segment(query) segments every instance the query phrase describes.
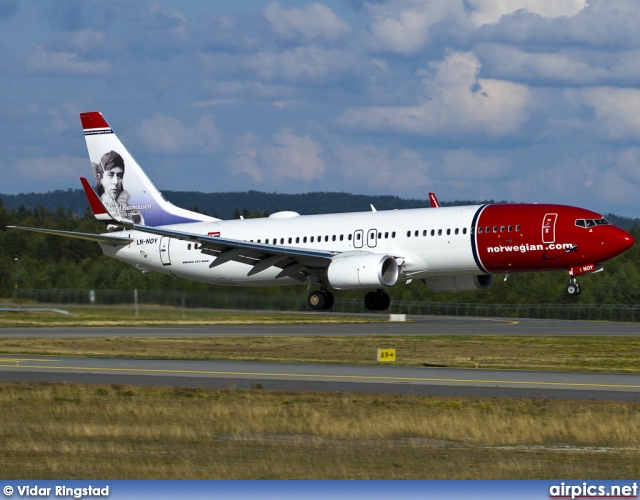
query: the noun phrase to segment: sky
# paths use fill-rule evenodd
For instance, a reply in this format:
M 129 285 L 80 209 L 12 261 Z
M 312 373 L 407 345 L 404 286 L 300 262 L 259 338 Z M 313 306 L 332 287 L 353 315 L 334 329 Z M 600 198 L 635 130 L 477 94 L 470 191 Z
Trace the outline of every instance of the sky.
M 304 1 L 112 0 L 0 0 L 0 193 L 44 192 L 80 187 L 78 177 L 92 175 L 78 113 L 99 110 L 160 189 L 209 192 L 256 190 L 283 193 L 338 191 L 359 194 L 388 194 L 427 201 L 430 190 L 442 201 L 495 199 L 513 202 L 563 203 L 631 217 L 640 217 L 640 7 L 637 0 L 353 0 Z

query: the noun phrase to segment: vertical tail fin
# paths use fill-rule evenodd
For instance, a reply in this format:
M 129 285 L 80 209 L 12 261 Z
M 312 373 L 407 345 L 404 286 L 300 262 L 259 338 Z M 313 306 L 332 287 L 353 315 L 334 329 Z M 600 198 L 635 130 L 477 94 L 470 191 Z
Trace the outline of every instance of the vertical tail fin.
M 81 121 L 96 183 L 96 190 L 102 202 L 108 211 L 134 223 L 155 226 L 189 222 L 218 220 L 217 219 L 177 207 L 166 200 L 155 186 L 135 159 L 128 151 L 99 112 L 80 113 Z

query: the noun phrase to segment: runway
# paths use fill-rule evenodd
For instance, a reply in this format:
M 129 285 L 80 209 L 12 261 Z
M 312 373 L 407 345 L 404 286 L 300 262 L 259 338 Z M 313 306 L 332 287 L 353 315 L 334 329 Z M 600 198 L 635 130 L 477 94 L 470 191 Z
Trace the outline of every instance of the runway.
M 329 391 L 491 397 L 517 397 L 580 400 L 611 400 L 640 401 L 640 374 L 624 374 L 435 368 L 385 365 L 362 365 L 283 363 L 238 361 L 210 361 L 52 356 L 17 356 L 0 354 L 0 380 L 7 380 L 235 388 L 260 388 L 268 390 Z M 603 335 L 636 336 L 640 333 L 639 324 L 618 323 L 536 320 L 513 320 L 478 318 L 422 317 L 411 323 L 177 326 L 116 328 L 20 328 L 0 330 L 0 337 L 38 337 L 61 338 L 113 337 L 274 336 L 441 335 Z
M 561 336 L 640 336 L 640 324 L 636 323 L 529 319 L 480 318 L 432 316 L 409 316 L 406 322 L 285 324 L 210 325 L 194 326 L 144 326 L 118 327 L 0 328 L 0 338 L 27 337 L 72 338 L 101 337 L 168 337 L 191 336 L 323 336 L 404 335 L 520 335 Z M 356 315 L 366 318 L 381 318 L 380 314 Z

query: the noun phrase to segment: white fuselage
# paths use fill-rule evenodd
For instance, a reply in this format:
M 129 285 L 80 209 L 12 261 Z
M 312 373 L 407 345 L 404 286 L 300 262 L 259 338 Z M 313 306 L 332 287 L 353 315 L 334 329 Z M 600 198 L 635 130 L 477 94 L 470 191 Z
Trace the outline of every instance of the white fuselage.
M 481 206 L 451 207 L 302 216 L 286 212 L 275 214 L 268 218 L 202 222 L 166 226 L 172 229 L 202 235 L 214 235 L 222 238 L 288 247 L 340 252 L 366 252 L 394 256 L 401 263 L 399 279 L 423 278 L 432 276 L 481 273 L 472 253 L 472 221 Z M 202 253 L 198 245 L 191 242 L 135 231 L 126 230 L 121 233 L 135 240 L 128 245 L 117 247 L 107 244 L 101 244 L 104 253 L 144 269 L 211 283 L 247 285 L 269 285 L 301 282 L 288 278 L 275 279 L 281 268 L 272 267 L 250 276 L 251 265 L 233 261 L 209 268 L 216 257 Z

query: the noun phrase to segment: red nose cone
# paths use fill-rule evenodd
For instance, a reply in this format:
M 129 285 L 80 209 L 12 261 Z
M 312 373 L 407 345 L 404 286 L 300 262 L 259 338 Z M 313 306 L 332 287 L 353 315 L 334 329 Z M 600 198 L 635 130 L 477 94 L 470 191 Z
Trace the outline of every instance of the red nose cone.
M 617 231 L 615 237 L 612 242 L 617 256 L 630 248 L 634 245 L 635 241 L 634 237 L 626 231 L 616 227 Z

